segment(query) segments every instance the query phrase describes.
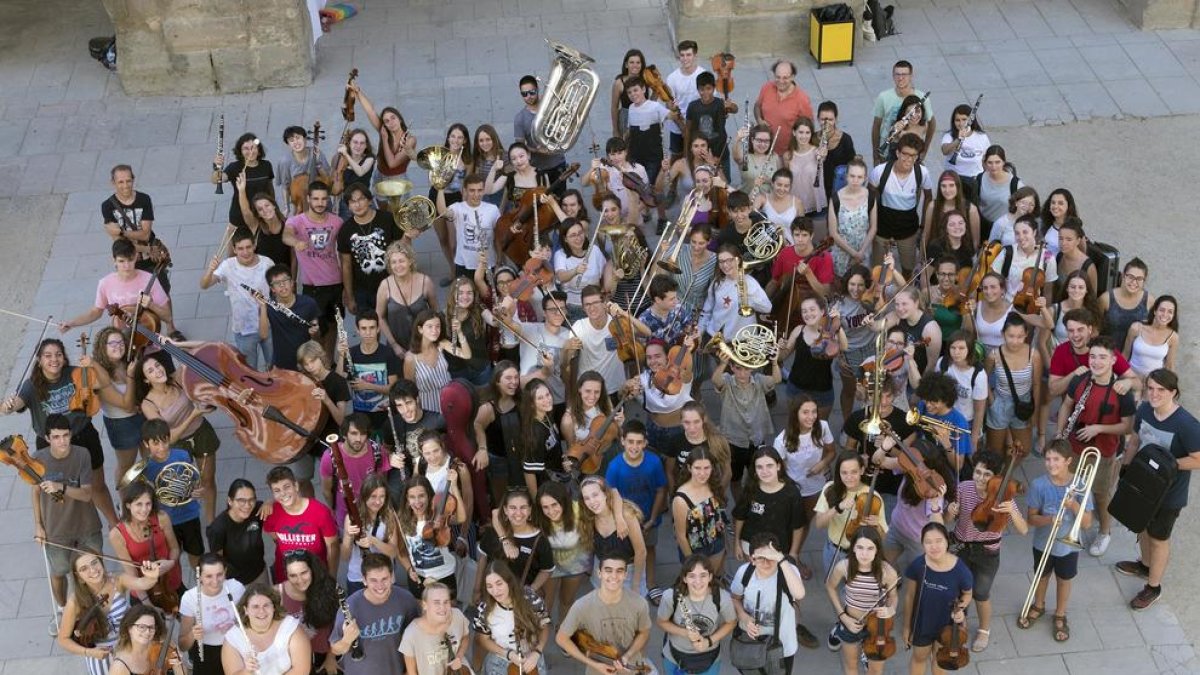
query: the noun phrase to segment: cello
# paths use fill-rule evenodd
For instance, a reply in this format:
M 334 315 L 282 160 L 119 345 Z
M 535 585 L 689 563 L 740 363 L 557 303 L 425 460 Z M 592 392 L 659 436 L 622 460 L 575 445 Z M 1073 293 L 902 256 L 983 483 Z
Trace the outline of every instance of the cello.
M 832 248 L 834 241 L 832 237 L 828 237 L 815 244 L 812 251 L 800 260 L 790 273 L 790 283 L 787 291 L 786 302 L 779 300 L 784 292 L 781 287 L 771 299 L 772 305 L 771 317 L 776 326 L 783 325 L 784 329 L 783 335 L 788 335 L 793 325 L 793 319 L 798 311 L 795 307 L 809 294 L 801 294 L 800 299 L 796 300 L 796 287 L 802 283 L 808 287 L 807 280 L 795 272 L 800 263 L 807 264 L 813 259 Z
M 1010 519 L 1010 514 L 994 510 L 998 505 L 1013 500 L 1018 493 L 1023 492 L 1023 486 L 1013 478 L 1013 472 L 1023 459 L 1025 454 L 1023 444 L 1015 441 L 1002 477 L 996 476 L 989 478 L 983 498 L 972 511 L 971 518 L 976 527 L 982 532 L 1002 533 L 1007 526 Z
M 322 428 L 327 414 L 324 404 L 310 395 L 316 386 L 310 378 L 297 372 L 276 368 L 263 372 L 248 368 L 243 356 L 226 343 L 204 343 L 190 350 L 180 347 L 161 335 L 138 323 L 133 329 L 146 340 L 158 344 L 174 359 L 179 379 L 189 398 L 195 401 L 209 402 L 223 409 L 235 422 L 234 434 L 249 453 L 264 462 L 275 464 L 286 463 L 307 449 L 314 440 L 313 430 Z M 129 318 L 120 308 L 110 304 L 108 313 L 128 322 Z
M 565 184 L 580 168 L 579 163 L 572 163 L 548 188 L 532 188 L 525 190 L 516 208 L 511 209 L 500 217 L 495 226 L 496 240 L 501 250 L 516 264 L 523 265 L 529 259 L 533 241 L 532 233 L 525 226 L 532 218 L 536 209 L 540 221 L 556 226 L 558 222 L 557 216 L 550 204 L 541 204 L 540 195 L 555 191 Z

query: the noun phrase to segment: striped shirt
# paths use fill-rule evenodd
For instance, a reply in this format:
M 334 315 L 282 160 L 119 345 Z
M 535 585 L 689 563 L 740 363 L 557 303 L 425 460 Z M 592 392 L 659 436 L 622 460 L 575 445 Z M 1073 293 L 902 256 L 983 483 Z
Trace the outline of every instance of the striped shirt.
M 1029 357 L 1025 366 L 1021 368 L 1013 368 L 1011 362 L 1008 369 L 1011 371 L 1012 387 L 1009 386 L 1009 378 L 1005 372 L 1004 365 L 1000 362 L 1002 351 L 997 351 L 992 376 L 993 387 L 996 397 L 1008 400 L 1012 400 L 1012 389 L 1014 389 L 1019 397 L 1026 400 L 1031 392 L 1033 381 L 1032 353 L 1030 349 Z
M 968 543 L 985 543 L 984 549 L 990 553 L 999 553 L 1001 541 L 1000 535 L 989 532 L 980 532 L 973 521 L 972 514 L 975 508 L 983 500 L 978 493 L 974 480 L 966 480 L 959 483 L 957 489 L 957 498 L 959 506 L 959 513 L 955 523 L 954 536 L 959 542 Z
M 843 602 L 846 607 L 855 609 L 861 614 L 869 611 L 878 606 L 883 590 L 880 583 L 876 581 L 875 577 L 869 573 L 857 573 L 852 578 L 848 576 L 844 586 Z M 858 562 L 852 556 L 850 562 Z

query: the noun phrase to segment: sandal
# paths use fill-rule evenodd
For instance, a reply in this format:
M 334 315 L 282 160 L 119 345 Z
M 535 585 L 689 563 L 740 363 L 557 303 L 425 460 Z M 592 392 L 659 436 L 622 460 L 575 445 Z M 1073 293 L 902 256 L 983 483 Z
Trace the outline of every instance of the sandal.
M 1053 636 L 1056 642 L 1064 642 L 1070 639 L 1070 629 L 1066 615 L 1055 615 L 1053 625 Z
M 1018 617 L 1017 622 L 1017 626 L 1022 629 L 1029 629 L 1039 618 L 1045 614 L 1045 606 L 1032 605 L 1025 617 Z
M 976 635 L 975 639 L 971 647 L 971 651 L 977 653 L 985 651 L 989 645 L 990 639 L 990 630 L 978 629 Z

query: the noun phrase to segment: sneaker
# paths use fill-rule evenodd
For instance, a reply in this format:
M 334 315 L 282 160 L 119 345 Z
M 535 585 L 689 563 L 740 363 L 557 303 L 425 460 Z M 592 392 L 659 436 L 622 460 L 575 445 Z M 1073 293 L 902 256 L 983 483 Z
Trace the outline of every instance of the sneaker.
M 1099 534 L 1089 549 L 1089 554 L 1094 557 L 1099 557 L 1105 554 L 1111 542 L 1111 535 L 1107 534 Z
M 802 624 L 798 624 L 796 630 L 797 639 L 800 645 L 808 649 L 816 649 L 818 645 L 818 641 L 814 634 Z
M 840 650 L 842 642 L 836 635 L 836 623 L 830 630 L 827 636 L 826 646 L 831 651 L 836 651 Z
M 1148 608 L 1158 600 L 1162 593 L 1161 585 L 1157 588 L 1153 588 L 1147 584 L 1143 588 L 1130 602 L 1129 605 L 1133 610 L 1138 611 L 1144 610 Z
M 1127 576 L 1133 576 L 1148 580 L 1150 569 L 1139 560 L 1131 560 L 1129 561 L 1121 561 L 1115 564 L 1115 568 L 1118 572 Z

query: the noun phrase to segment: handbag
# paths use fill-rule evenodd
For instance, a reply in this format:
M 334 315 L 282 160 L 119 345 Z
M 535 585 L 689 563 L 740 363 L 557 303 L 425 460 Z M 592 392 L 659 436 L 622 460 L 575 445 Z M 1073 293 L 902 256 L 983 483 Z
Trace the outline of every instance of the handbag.
M 741 671 L 768 669 L 770 662 L 782 660 L 782 645 L 775 634 L 767 638 L 752 638 L 738 626 L 731 639 L 730 664 Z M 777 589 L 774 611 L 774 623 L 776 634 L 780 629 L 780 615 L 782 596 L 782 583 L 781 572 L 777 571 L 776 583 Z
M 1035 405 L 1032 400 L 1026 401 L 1020 399 L 1016 391 L 1011 372 L 1009 368 L 1003 353 L 1003 346 L 997 349 L 1006 376 L 1009 390 L 1014 401 L 1014 413 L 1017 418 L 1022 421 L 1027 421 L 1032 418 L 1035 411 Z
M 669 644 L 670 653 L 678 669 L 684 673 L 693 674 L 703 673 L 710 669 L 719 656 L 720 651 L 719 647 L 706 652 L 698 653 L 685 653 L 678 650 L 673 646 Z

